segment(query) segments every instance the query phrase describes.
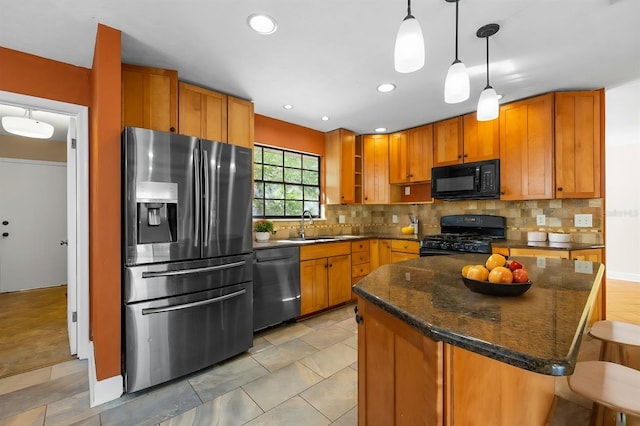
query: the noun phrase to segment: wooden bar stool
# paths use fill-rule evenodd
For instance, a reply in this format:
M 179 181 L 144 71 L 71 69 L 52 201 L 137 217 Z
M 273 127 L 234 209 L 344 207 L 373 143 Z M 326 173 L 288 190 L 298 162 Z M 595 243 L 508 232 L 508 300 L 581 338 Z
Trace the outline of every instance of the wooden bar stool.
M 601 407 L 606 407 L 617 413 L 623 413 L 629 416 L 640 417 L 640 371 L 615 363 L 604 361 L 585 361 L 578 362 L 572 375 L 568 377 L 569 388 L 577 394 L 594 402 L 591 417 L 591 425 L 595 425 L 596 421 L 600 421 L 602 415 Z M 622 424 L 624 424 L 624 417 L 622 417 Z
M 624 355 L 624 346 L 629 346 L 640 347 L 640 326 L 628 323 L 617 321 L 602 320 L 594 323 L 589 333 L 593 337 L 601 341 L 600 360 L 604 360 L 610 344 L 616 345 L 618 350 L 618 355 L 620 364 L 627 365 L 627 361 Z

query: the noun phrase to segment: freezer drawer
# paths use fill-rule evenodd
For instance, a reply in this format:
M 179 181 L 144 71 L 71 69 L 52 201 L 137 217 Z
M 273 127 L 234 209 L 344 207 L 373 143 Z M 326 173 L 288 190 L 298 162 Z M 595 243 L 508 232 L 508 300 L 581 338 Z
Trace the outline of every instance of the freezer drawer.
M 208 290 L 228 285 L 236 284 L 252 280 L 252 269 L 251 254 L 194 261 L 144 265 L 124 268 L 124 291 L 123 295 L 124 303 L 130 303 L 169 297 Z
M 127 392 L 132 392 L 156 385 L 212 365 L 249 349 L 252 345 L 253 338 L 252 299 L 252 286 L 250 282 L 192 294 L 125 305 L 125 385 Z

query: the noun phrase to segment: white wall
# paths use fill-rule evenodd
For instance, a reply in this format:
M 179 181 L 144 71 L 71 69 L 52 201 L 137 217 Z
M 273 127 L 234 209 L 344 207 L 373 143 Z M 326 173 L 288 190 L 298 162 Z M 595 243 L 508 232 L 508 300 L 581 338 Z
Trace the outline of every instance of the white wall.
M 640 78 L 623 85 L 606 90 L 606 141 L 605 148 L 606 166 L 605 231 L 606 235 L 606 274 L 608 278 L 640 282 L 640 108 Z

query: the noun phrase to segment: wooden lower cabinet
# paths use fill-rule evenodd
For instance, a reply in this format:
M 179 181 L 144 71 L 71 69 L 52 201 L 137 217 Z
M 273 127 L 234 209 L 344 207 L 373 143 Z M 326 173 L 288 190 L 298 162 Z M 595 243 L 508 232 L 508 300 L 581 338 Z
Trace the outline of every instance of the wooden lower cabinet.
M 357 282 L 371 271 L 371 257 L 370 240 L 359 240 L 351 243 L 351 281 L 353 285 Z M 355 299 L 355 295 L 352 295 L 352 299 Z
M 358 314 L 361 318 L 358 327 L 358 420 L 359 426 L 384 425 L 544 425 L 553 405 L 555 385 L 555 377 L 534 373 L 511 366 L 454 346 L 432 340 L 369 302 L 358 299 Z
M 392 240 L 391 245 L 391 263 L 395 263 L 417 258 L 419 257 L 420 244 L 418 241 Z
M 351 248 L 348 242 L 318 244 L 301 247 L 300 254 L 301 315 L 307 315 L 351 300 Z

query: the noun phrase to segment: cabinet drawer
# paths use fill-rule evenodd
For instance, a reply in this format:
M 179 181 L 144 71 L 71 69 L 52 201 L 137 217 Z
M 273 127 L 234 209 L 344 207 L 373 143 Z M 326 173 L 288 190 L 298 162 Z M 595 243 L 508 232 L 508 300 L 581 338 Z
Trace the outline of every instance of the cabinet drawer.
M 364 263 L 366 264 L 361 264 L 352 266 L 351 273 L 352 277 L 355 277 L 367 275 L 370 271 L 370 264 L 368 263 Z
M 351 244 L 348 242 L 339 242 L 333 243 L 310 244 L 300 247 L 300 261 L 341 255 L 349 255 L 351 252 Z
M 402 252 L 415 254 L 419 254 L 420 246 L 418 241 L 393 240 L 392 241 L 392 251 Z
M 539 257 L 556 258 L 569 259 L 569 251 L 565 250 L 538 249 L 513 248 L 510 251 L 510 257 L 515 257 L 519 256 L 526 257 Z
M 369 251 L 370 249 L 370 244 L 369 240 L 362 240 L 360 241 L 356 241 L 351 243 L 351 249 L 352 253 L 355 252 L 360 252 Z
M 370 261 L 370 253 L 371 252 L 368 251 L 364 252 L 353 252 L 351 258 L 352 256 L 352 265 L 359 265 L 365 263 L 369 263 Z

